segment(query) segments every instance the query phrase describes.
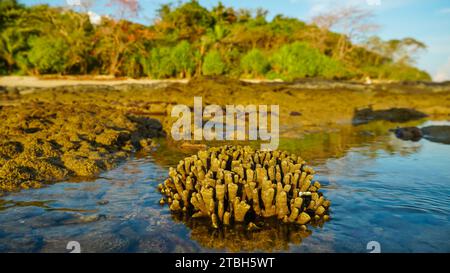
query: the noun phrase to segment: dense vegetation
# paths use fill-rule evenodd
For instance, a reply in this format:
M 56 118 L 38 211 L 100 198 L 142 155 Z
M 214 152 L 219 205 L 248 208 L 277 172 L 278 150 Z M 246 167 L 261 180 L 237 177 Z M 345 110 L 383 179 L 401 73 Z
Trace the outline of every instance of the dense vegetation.
M 125 20 L 123 16 L 102 17 L 101 22 L 92 22 L 87 12 L 60 7 L 41 5 L 26 7 L 14 0 L 1 0 L 0 5 L 0 74 L 40 75 L 44 74 L 81 75 L 105 75 L 162 78 L 184 78 L 201 75 L 227 75 L 233 77 L 264 78 L 292 80 L 297 78 L 312 77 L 335 79 L 361 79 L 368 76 L 374 79 L 413 80 L 430 80 L 429 75 L 413 66 L 414 60 L 407 49 L 425 48 L 422 43 L 410 38 L 399 40 L 384 41 L 375 37 L 358 44 L 352 43 L 348 35 L 336 33 L 316 24 L 308 24 L 297 19 L 278 15 L 269 21 L 265 10 L 253 12 L 225 7 L 220 3 L 209 11 L 194 0 L 176 6 L 162 5 L 153 24 L 148 26 Z M 136 5 L 129 11 L 136 12 Z M 115 1 L 130 3 L 135 1 Z

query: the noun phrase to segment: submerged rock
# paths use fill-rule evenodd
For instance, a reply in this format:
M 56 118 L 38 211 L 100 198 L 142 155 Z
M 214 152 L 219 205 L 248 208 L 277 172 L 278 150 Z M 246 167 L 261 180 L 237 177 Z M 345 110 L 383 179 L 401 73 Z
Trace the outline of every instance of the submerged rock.
M 397 128 L 391 131 L 395 133 L 396 137 L 400 139 L 407 140 L 417 141 L 421 139 L 423 135 L 421 129 L 420 129 L 416 127 L 404 127 L 402 128 Z
M 408 122 L 406 121 L 421 119 L 427 117 L 427 115 L 421 112 L 414 109 L 404 108 L 394 108 L 379 110 L 374 110 L 370 107 L 359 110 L 355 109 L 352 121 L 353 125 L 358 125 L 365 124 L 372 121 L 379 120 L 383 120 L 393 122 Z
M 398 128 L 390 130 L 390 131 L 395 133 L 396 137 L 403 140 L 408 140 L 417 141 L 424 138 L 430 141 L 435 142 L 446 144 L 450 144 L 450 126 L 442 125 L 435 125 L 431 126 L 428 126 L 420 128 L 416 127 L 408 127 Z
M 433 142 L 437 142 L 445 144 L 450 144 L 450 126 L 443 126 L 445 125 L 440 126 L 434 125 L 436 126 L 429 126 L 421 128 L 422 133 L 424 138 L 428 140 Z
M 261 151 L 256 151 L 249 147 L 233 146 L 224 146 L 222 147 L 214 147 L 182 160 L 176 168 L 170 168 L 169 177 L 164 183 L 159 185 L 158 189 L 166 196 L 161 203 L 167 202 L 172 211 L 181 213 L 195 218 L 200 217 L 210 218 L 212 227 L 216 228 L 242 222 L 250 222 L 256 219 L 275 218 L 286 223 L 295 223 L 303 225 L 314 219 L 318 220 L 322 219 L 327 215 L 330 204 L 319 190 L 321 186 L 319 182 L 313 182 L 313 169 L 307 166 L 302 158 L 285 152 L 275 151 L 271 152 Z
M 64 222 L 65 225 L 74 224 L 85 224 L 107 219 L 107 216 L 103 214 L 92 214 L 88 215 L 78 214 L 74 214 L 72 218 L 65 221 Z

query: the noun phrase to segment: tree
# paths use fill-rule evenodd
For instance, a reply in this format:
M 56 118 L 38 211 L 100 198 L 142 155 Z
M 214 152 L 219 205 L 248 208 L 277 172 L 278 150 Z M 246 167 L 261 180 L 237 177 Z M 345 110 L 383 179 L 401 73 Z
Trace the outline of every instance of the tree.
M 246 53 L 241 60 L 241 69 L 243 70 L 244 74 L 254 77 L 259 77 L 264 75 L 268 70 L 270 65 L 268 61 L 262 52 L 258 49 L 253 49 Z
M 395 62 L 402 64 L 409 65 L 413 65 L 416 59 L 416 55 L 422 50 L 426 50 L 426 45 L 423 43 L 413 38 L 407 37 L 407 38 L 384 41 L 380 38 L 375 36 L 369 38 L 367 42 L 364 44 L 367 49 L 378 54 Z
M 88 73 L 89 66 L 91 62 L 91 55 L 93 43 L 92 38 L 94 29 L 87 14 L 61 8 L 54 8 L 44 5 L 31 7 L 29 11 L 30 24 L 36 24 L 39 36 L 52 40 L 64 39 L 64 43 L 68 45 L 66 54 L 67 62 L 65 66 L 68 72 L 75 74 L 84 74 Z
M 322 76 L 327 78 L 340 77 L 345 77 L 346 70 L 340 63 L 324 55 L 317 50 L 308 46 L 308 44 L 301 42 L 296 42 L 292 44 L 283 46 L 273 55 L 271 63 L 274 72 L 281 77 L 288 80 L 292 80 L 297 78 L 314 77 Z
M 151 50 L 150 58 L 146 59 L 146 64 L 145 68 L 146 74 L 151 76 L 155 78 L 166 78 L 175 76 L 176 68 L 172 58 L 171 53 L 172 49 L 169 47 L 156 47 Z
M 74 6 L 52 7 L 47 5 L 23 6 L 15 0 L 0 0 L 0 74 L 25 73 L 106 74 L 115 76 L 167 78 L 172 77 L 186 78 L 194 75 L 225 75 L 233 77 L 281 77 L 285 79 L 293 79 L 302 77 L 357 78 L 369 75 L 378 78 L 414 79 L 425 78 L 426 73 L 413 67 L 417 53 L 426 48 L 424 44 L 412 38 L 397 39 L 383 41 L 379 38 L 368 40 L 364 37 L 376 27 L 371 21 L 371 13 L 363 9 L 349 7 L 318 15 L 311 25 L 294 18 L 277 15 L 270 21 L 267 17 L 267 11 L 260 9 L 253 11 L 243 9 L 237 10 L 219 3 L 209 10 L 193 0 L 173 5 L 169 4 L 161 5 L 158 11 L 158 17 L 152 25 L 144 25 L 127 20 L 124 16 L 139 16 L 140 0 L 80 0 L 81 5 Z M 99 24 L 97 19 L 91 22 L 90 6 L 107 3 L 114 16 L 102 16 Z
M 172 10 L 170 5 L 163 5 L 159 10 L 159 17 L 156 22 L 156 28 L 163 33 L 167 34 L 174 33 L 178 39 L 187 39 L 192 42 L 197 40 L 206 32 L 208 28 L 212 27 L 214 23 L 214 19 L 207 9 L 203 7 L 195 0 L 192 0 L 183 4 Z
M 222 75 L 225 71 L 225 65 L 223 62 L 222 58 L 217 50 L 213 50 L 209 52 L 208 52 L 205 57 L 202 68 L 203 75 L 209 76 Z
M 94 54 L 100 62 L 102 66 L 102 70 L 110 75 L 125 75 L 129 73 L 120 69 L 129 57 L 138 54 L 145 56 L 147 51 L 147 43 L 151 42 L 154 36 L 153 32 L 147 28 L 141 25 L 122 20 L 118 21 L 110 19 L 102 20 L 101 25 L 97 27 L 94 39 L 97 41 L 94 51 Z
M 225 7 L 221 1 L 220 0 L 216 6 L 212 8 L 211 13 L 215 20 L 216 24 L 232 24 L 236 22 L 237 18 L 236 13 L 234 9 L 230 7 Z
M 29 60 L 32 65 L 35 69 L 37 73 L 41 74 L 56 73 L 62 74 L 66 71 L 68 46 L 62 38 L 51 40 L 45 37 L 37 37 L 30 40 L 31 49 L 28 55 Z
M 17 14 L 16 11 L 19 10 L 23 10 L 23 6 L 18 4 L 17 0 L 2 0 L 0 3 L 0 29 L 4 27 L 8 22 L 13 17 L 17 18 Z
M 15 67 L 17 63 L 17 59 L 18 53 L 27 48 L 27 42 L 26 30 L 21 29 L 18 27 L 10 27 L 5 29 L 0 34 L 0 58 L 5 62 L 7 70 L 11 73 Z
M 17 1 L 7 0 L 0 2 L 0 67 L 2 63 L 5 68 L 6 72 L 11 73 L 18 67 L 18 59 L 21 59 L 24 51 L 28 49 L 27 40 L 30 34 L 35 33 L 36 29 L 29 24 L 27 10 L 17 3 Z
M 119 20 L 121 20 L 127 17 L 134 17 L 138 15 L 140 7 L 139 2 L 138 0 L 110 0 L 107 2 L 107 6 L 115 8 L 116 13 L 115 17 Z
M 174 64 L 176 71 L 180 76 L 180 78 L 190 77 L 195 69 L 194 55 L 190 44 L 186 41 L 182 41 L 176 45 L 172 51 L 171 58 L 174 62 Z
M 344 60 L 348 52 L 353 49 L 352 42 L 359 43 L 357 42 L 362 42 L 367 38 L 366 35 L 378 29 L 378 25 L 372 23 L 373 13 L 371 10 L 367 10 L 356 6 L 346 6 L 348 7 L 336 8 L 331 11 L 322 13 L 312 18 L 312 23 L 318 26 L 320 30 L 321 42 L 323 42 L 328 34 L 329 31 L 333 30 L 341 32 L 333 51 L 333 56 L 339 60 Z

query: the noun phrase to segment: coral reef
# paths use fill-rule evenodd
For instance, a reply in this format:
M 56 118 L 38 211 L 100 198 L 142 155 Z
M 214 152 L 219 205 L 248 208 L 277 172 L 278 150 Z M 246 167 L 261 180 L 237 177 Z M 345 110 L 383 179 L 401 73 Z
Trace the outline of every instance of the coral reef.
M 371 103 L 375 109 L 412 108 L 436 119 L 445 119 L 450 114 L 448 85 L 382 85 L 358 85 L 337 82 L 252 83 L 223 79 L 192 79 L 188 84 L 180 83 L 126 84 L 120 84 L 112 86 L 100 84 L 90 85 L 83 84 L 41 88 L 37 87 L 0 87 L 0 115 L 2 119 L 0 126 L 0 192 L 39 186 L 73 176 L 94 176 L 100 171 L 110 168 L 140 147 L 153 144 L 146 133 L 153 132 L 158 135 L 163 130 L 169 132 L 174 119 L 169 117 L 172 107 L 177 104 L 192 106 L 192 96 L 202 96 L 205 104 L 229 105 L 268 104 L 280 104 L 280 121 L 287 126 L 280 131 L 280 137 L 288 137 L 291 141 L 300 136 L 311 139 L 318 146 L 314 151 L 309 149 L 301 154 L 307 158 L 318 158 L 330 153 L 320 139 L 313 137 L 311 133 L 322 132 L 333 134 L 342 129 L 342 123 L 351 122 L 355 114 L 353 109 L 361 109 Z M 171 152 L 188 153 L 204 147 L 203 143 L 172 142 Z M 370 118 L 376 110 L 362 111 Z M 345 138 L 332 140 L 350 142 L 351 134 Z M 292 111 L 300 113 L 301 118 L 296 114 L 291 115 Z M 261 199 L 258 206 L 264 206 Z M 159 157 L 161 150 L 154 154 Z M 401 111 L 396 116 L 404 116 Z
M 235 223 L 250 222 L 258 219 L 273 217 L 285 223 L 295 223 L 299 225 L 304 225 L 310 222 L 329 218 L 328 213 L 330 201 L 326 200 L 319 190 L 321 186 L 319 182 L 313 180 L 314 170 L 307 166 L 302 158 L 295 155 L 279 151 L 259 151 L 247 146 L 224 146 L 220 147 L 213 147 L 204 151 L 199 151 L 197 155 L 190 156 L 179 162 L 178 167 L 169 169 L 169 178 L 157 187 L 166 197 L 161 200 L 161 204 L 168 203 L 171 211 L 187 214 L 193 217 L 209 217 L 214 228 Z

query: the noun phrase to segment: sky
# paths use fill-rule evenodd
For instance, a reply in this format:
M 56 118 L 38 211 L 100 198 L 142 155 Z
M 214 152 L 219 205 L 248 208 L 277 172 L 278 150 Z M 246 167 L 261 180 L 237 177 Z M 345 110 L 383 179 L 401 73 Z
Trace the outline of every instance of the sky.
M 269 11 L 269 19 L 277 14 L 281 14 L 308 22 L 315 15 L 342 7 L 349 6 L 358 6 L 372 11 L 374 15 L 373 22 L 381 26 L 375 34 L 386 40 L 397 38 L 412 37 L 421 41 L 427 45 L 426 51 L 420 53 L 417 63 L 418 67 L 427 71 L 435 81 L 450 80 L 450 0 L 336 0 L 222 0 L 223 5 L 238 8 L 245 8 L 252 9 L 263 8 Z M 148 24 L 154 20 L 156 10 L 162 3 L 177 3 L 181 1 L 151 0 L 140 0 L 140 14 L 136 21 Z M 66 6 L 78 0 L 18 0 L 22 3 L 29 5 L 39 4 L 62 5 Z M 111 7 L 106 6 L 107 0 L 97 0 L 95 5 L 91 7 L 91 12 L 101 15 L 107 15 L 112 12 Z M 215 6 L 218 1 L 208 0 L 199 0 L 200 4 L 208 8 Z

